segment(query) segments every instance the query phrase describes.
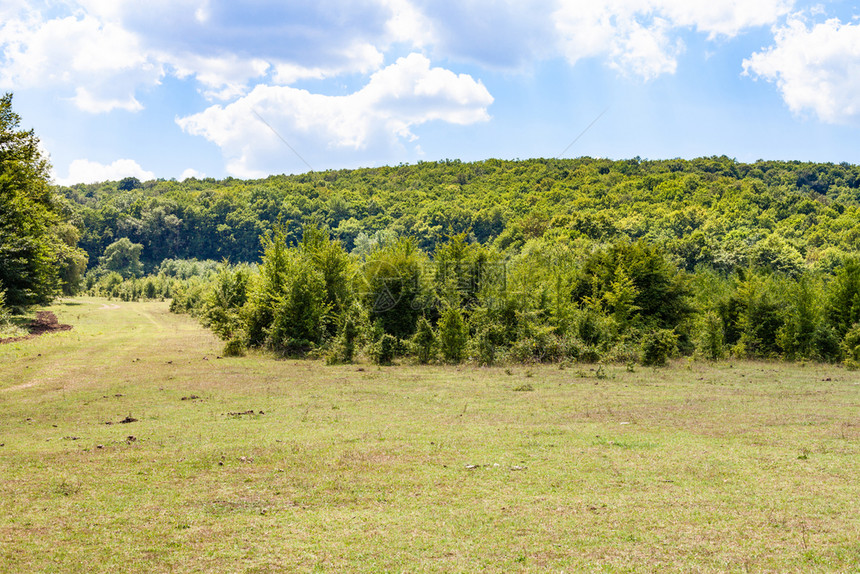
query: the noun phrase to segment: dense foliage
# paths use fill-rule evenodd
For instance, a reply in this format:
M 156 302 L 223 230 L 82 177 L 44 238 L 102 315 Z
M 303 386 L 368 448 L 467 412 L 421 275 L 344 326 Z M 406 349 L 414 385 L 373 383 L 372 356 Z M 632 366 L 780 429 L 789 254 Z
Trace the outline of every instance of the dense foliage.
M 615 161 L 592 159 L 420 163 L 397 167 L 270 177 L 264 180 L 124 181 L 63 189 L 81 221 L 82 244 L 97 265 L 86 277 L 90 291 L 124 298 L 171 297 L 173 310 L 193 313 L 227 341 L 232 353 L 255 345 L 290 354 L 318 353 L 334 362 L 351 360 L 358 351 L 383 364 L 408 354 L 420 362 L 473 360 L 484 365 L 498 361 L 624 360 L 660 365 L 671 355 L 696 353 L 710 359 L 734 356 L 856 362 L 860 314 L 860 219 L 860 166 L 788 162 L 738 163 L 723 156 L 685 161 Z M 190 258 L 226 260 L 221 264 L 197 262 Z
M 70 213 L 63 197 L 49 186 L 50 167 L 40 151 L 39 142 L 33 131 L 19 130 L 20 118 L 12 109 L 12 94 L 0 96 L 0 290 L 7 305 L 18 308 L 48 301 L 62 290 L 69 294 L 74 291 L 86 267 L 87 261 L 84 252 L 75 247 L 79 237 L 79 230 L 68 222 Z
M 662 246 L 673 262 L 689 272 L 702 263 L 727 272 L 750 264 L 792 275 L 808 267 L 832 269 L 846 252 L 855 253 L 860 235 L 860 165 L 763 161 L 744 165 L 723 156 L 691 160 L 617 161 L 594 159 L 460 162 L 450 161 L 369 169 L 320 172 L 247 181 L 232 179 L 140 182 L 134 179 L 61 189 L 76 206 L 82 237 L 80 243 L 94 265 L 110 244 L 123 237 L 143 246 L 141 260 L 149 272 L 167 257 L 257 262 L 262 250 L 260 238 L 279 223 L 284 225 L 289 242 L 299 242 L 304 224 L 325 228 L 348 250 L 366 254 L 388 236 L 412 237 L 416 246 L 431 254 L 451 236 L 466 232 L 470 242 L 495 245 L 501 251 L 521 248 L 527 241 L 551 233 L 594 242 L 639 241 Z

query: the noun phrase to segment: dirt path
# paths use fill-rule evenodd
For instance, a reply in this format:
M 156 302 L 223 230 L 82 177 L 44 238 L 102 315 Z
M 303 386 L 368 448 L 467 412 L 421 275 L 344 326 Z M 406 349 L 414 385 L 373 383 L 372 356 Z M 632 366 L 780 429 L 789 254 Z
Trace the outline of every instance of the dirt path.
M 22 384 L 11 387 L 0 389 L 0 393 L 15 391 L 22 390 L 33 387 L 41 383 L 39 381 L 33 381 L 26 383 Z

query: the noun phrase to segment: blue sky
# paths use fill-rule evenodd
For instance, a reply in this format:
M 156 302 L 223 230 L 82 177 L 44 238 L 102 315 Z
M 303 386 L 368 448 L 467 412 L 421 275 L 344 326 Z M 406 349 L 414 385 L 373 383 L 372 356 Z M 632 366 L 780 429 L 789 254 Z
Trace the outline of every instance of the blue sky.
M 860 8 L 849 2 L 812 3 L 789 0 L 613 0 L 606 2 L 579 0 L 314 0 L 229 2 L 225 0 L 5 0 L 0 6 L 0 91 L 11 91 L 24 127 L 35 129 L 53 163 L 55 182 L 66 184 L 123 178 L 260 177 L 272 174 L 411 163 L 421 160 L 552 157 L 592 157 L 658 159 L 726 154 L 739 160 L 778 159 L 860 163 Z

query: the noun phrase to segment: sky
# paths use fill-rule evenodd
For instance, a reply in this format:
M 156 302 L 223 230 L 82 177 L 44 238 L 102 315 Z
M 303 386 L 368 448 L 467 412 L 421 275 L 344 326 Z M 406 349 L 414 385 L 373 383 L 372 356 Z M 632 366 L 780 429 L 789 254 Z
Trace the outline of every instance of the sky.
M 725 155 L 749 163 L 759 159 L 860 163 L 860 6 L 847 2 L 814 3 L 790 0 L 377 0 L 147 0 L 0 0 L 0 92 L 11 92 L 23 128 L 34 129 L 53 165 L 53 180 L 59 184 L 90 183 L 132 176 L 142 179 L 240 178 L 454 159 L 590 157 L 661 159 Z

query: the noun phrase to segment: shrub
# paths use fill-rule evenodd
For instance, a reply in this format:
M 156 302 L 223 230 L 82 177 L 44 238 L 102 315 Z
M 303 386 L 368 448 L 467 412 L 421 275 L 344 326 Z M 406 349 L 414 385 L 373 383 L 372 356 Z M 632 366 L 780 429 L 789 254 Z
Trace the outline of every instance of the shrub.
M 6 291 L 2 288 L 2 284 L 0 284 L 0 328 L 1 328 L 9 324 L 11 318 L 11 314 L 10 310 L 6 306 Z
M 647 333 L 642 340 L 641 346 L 642 350 L 641 361 L 644 366 L 660 366 L 665 365 L 667 359 L 673 355 L 677 349 L 677 334 L 672 330 L 661 329 Z
M 371 345 L 370 350 L 371 359 L 375 364 L 382 365 L 391 365 L 397 353 L 398 348 L 400 345 L 397 338 L 385 332 L 378 340 Z
M 223 339 L 228 340 L 241 328 L 241 323 L 239 313 L 247 301 L 250 272 L 247 267 L 242 266 L 231 269 L 227 265 L 223 265 L 212 282 L 203 305 L 203 319 L 213 331 Z
M 326 362 L 330 365 L 347 363 L 351 363 L 354 359 L 357 341 L 361 332 L 360 325 L 360 310 L 353 308 L 346 310 L 341 317 L 337 335 L 330 350 L 326 356 Z
M 850 369 L 854 370 L 860 368 L 860 323 L 855 323 L 847 332 L 842 342 L 842 349 L 844 357 L 844 364 Z
M 449 362 L 456 363 L 462 361 L 468 341 L 468 330 L 460 312 L 458 309 L 449 309 L 442 313 L 439 323 L 439 341 L 440 349 L 444 359 Z
M 488 327 L 478 332 L 472 342 L 475 358 L 480 365 L 487 366 L 492 365 L 496 359 L 496 347 L 495 338 L 491 328 Z
M 702 315 L 699 325 L 697 347 L 702 356 L 710 360 L 717 360 L 723 358 L 725 354 L 724 336 L 723 325 L 719 315 L 715 312 L 711 311 L 707 311 Z
M 833 362 L 838 361 L 842 351 L 839 338 L 835 329 L 831 325 L 822 324 L 817 326 L 812 336 L 813 358 L 820 361 L 829 362 Z
M 426 364 L 432 360 L 437 342 L 437 337 L 432 327 L 426 317 L 422 317 L 418 323 L 416 332 L 412 340 L 412 347 L 420 364 Z
M 242 340 L 234 338 L 229 340 L 225 345 L 223 351 L 223 355 L 226 357 L 240 357 L 245 355 L 246 348 L 245 344 Z

